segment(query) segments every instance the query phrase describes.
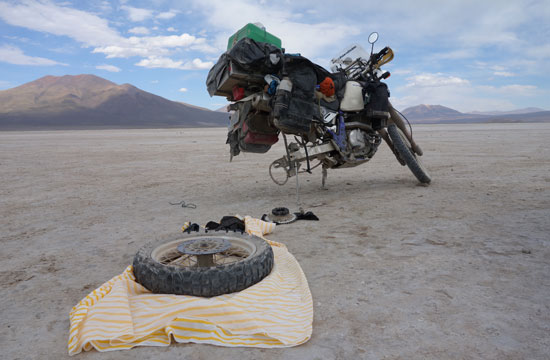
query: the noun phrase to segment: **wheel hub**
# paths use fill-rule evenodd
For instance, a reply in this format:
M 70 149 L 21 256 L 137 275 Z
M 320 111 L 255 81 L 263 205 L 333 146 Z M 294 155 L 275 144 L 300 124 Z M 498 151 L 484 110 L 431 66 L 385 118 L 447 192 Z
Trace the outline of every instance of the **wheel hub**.
M 215 265 L 213 257 L 214 254 L 226 251 L 231 247 L 231 243 L 227 239 L 219 238 L 214 238 L 204 237 L 204 238 L 189 240 L 184 242 L 177 247 L 178 252 L 188 255 L 195 255 L 197 258 L 197 265 L 200 267 L 209 267 Z

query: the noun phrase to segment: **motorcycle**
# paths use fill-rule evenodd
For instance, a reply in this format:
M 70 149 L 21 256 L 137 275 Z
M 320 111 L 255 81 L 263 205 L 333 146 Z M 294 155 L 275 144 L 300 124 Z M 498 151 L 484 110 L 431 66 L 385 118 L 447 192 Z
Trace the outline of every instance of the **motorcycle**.
M 286 154 L 270 164 L 269 175 L 276 184 L 283 185 L 292 177 L 305 172 L 309 173 L 318 166 L 322 166 L 322 187 L 326 187 L 327 169 L 354 167 L 369 161 L 376 153 L 383 139 L 402 166 L 408 166 L 420 183 L 427 185 L 431 182 L 431 177 L 419 159 L 424 153 L 412 136 L 412 128 L 404 116 L 390 104 L 388 87 L 383 81 L 391 75 L 380 68 L 394 58 L 393 49 L 386 47 L 374 54 L 374 45 L 378 39 L 378 33 L 374 32 L 368 38 L 371 48 L 370 55 L 359 45 L 352 45 L 331 61 L 331 73 L 298 54 L 285 54 L 284 49 L 245 38 L 221 56 L 208 75 L 207 84 L 210 95 L 221 95 L 233 102 L 229 107 L 231 113 L 227 142 L 230 146 L 230 159 L 242 152 L 266 153 L 279 139 L 280 134 L 283 138 Z M 292 134 L 295 141 L 288 141 Z

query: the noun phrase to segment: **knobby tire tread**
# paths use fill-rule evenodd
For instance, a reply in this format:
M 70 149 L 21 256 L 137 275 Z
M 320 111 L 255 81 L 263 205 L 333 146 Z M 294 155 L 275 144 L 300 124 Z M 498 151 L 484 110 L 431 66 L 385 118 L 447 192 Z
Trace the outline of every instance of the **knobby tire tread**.
M 155 293 L 211 297 L 241 291 L 259 282 L 271 272 L 274 262 L 274 256 L 271 246 L 264 240 L 258 237 L 238 232 L 208 231 L 207 236 L 225 236 L 230 235 L 252 241 L 256 246 L 256 252 L 248 257 L 238 262 L 224 265 L 217 265 L 213 267 L 180 267 L 160 264 L 151 257 L 152 251 L 163 243 L 180 239 L 184 242 L 186 237 L 195 237 L 200 233 L 182 234 L 160 242 L 152 242 L 142 247 L 135 256 L 133 262 L 133 270 L 137 281 L 151 292 Z
M 405 162 L 413 174 L 420 182 L 424 184 L 428 184 L 431 182 L 431 178 L 429 174 L 419 165 L 419 161 L 403 140 L 396 125 L 391 123 L 387 128 L 388 133 L 393 143 L 396 150 Z

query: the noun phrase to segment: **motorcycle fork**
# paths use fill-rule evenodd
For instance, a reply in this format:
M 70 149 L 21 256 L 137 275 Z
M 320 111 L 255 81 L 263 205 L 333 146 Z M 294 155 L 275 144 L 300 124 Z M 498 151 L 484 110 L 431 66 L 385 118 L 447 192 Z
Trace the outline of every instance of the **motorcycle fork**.
M 412 149 L 417 155 L 422 156 L 423 152 L 419 146 L 414 140 L 411 133 L 409 131 L 401 114 L 394 109 L 390 102 L 389 104 L 390 116 L 390 123 L 393 122 L 405 135 L 409 141 L 411 145 Z M 383 137 L 389 145 L 389 137 L 384 128 L 384 132 L 386 132 L 386 137 Z M 389 146 L 394 150 L 393 149 L 393 145 Z
M 381 129 L 377 131 L 387 144 L 400 164 L 404 166 L 406 165 L 405 161 L 403 160 L 396 150 L 393 143 L 389 137 L 388 133 L 385 128 Z

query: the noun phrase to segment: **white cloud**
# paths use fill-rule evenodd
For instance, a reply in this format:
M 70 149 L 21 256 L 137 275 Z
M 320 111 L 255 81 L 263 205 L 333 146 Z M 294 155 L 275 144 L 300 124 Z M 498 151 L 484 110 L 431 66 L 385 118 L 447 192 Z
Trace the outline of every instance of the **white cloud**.
M 26 55 L 24 53 L 20 48 L 13 46 L 6 45 L 1 47 L 0 48 L 0 61 L 12 64 L 21 65 L 43 66 L 66 65 L 66 64 L 45 58 L 39 57 L 34 57 Z
M 176 16 L 179 12 L 180 11 L 175 10 L 171 10 L 167 12 L 162 12 L 157 15 L 156 18 L 164 20 L 171 19 Z
M 214 63 L 209 61 L 205 62 L 204 62 L 198 58 L 196 58 L 191 61 L 191 62 L 186 63 L 185 66 L 186 67 L 190 69 L 210 69 L 214 64 Z
M 512 85 L 506 85 L 501 87 L 502 90 L 506 91 L 510 91 L 514 93 L 518 93 L 522 95 L 530 95 L 533 91 L 537 90 L 537 87 L 533 85 L 520 85 L 514 84 Z
M 132 7 L 130 6 L 124 5 L 120 7 L 128 13 L 128 15 L 129 19 L 134 22 L 139 22 L 147 19 L 152 17 L 153 15 L 153 11 L 151 10 L 139 8 Z
M 150 32 L 148 28 L 144 27 L 135 27 L 130 29 L 129 28 L 128 32 L 133 34 L 140 35 L 148 35 Z
M 477 50 L 472 48 L 464 48 L 462 49 L 458 49 L 448 52 L 435 54 L 434 53 L 433 58 L 437 60 L 450 60 L 465 59 L 472 58 L 476 56 L 477 56 Z
M 105 64 L 101 65 L 96 66 L 96 69 L 105 70 L 111 72 L 120 72 L 121 70 L 121 69 L 113 65 Z
M 213 66 L 213 62 L 204 62 L 197 58 L 190 61 L 185 62 L 181 60 L 177 61 L 171 59 L 166 57 L 152 56 L 144 59 L 134 65 L 149 68 L 166 68 L 170 69 L 191 70 L 195 70 L 208 69 Z
M 160 68 L 179 69 L 182 65 L 184 61 L 175 61 L 171 59 L 166 57 L 150 56 L 149 58 L 143 59 L 134 65 L 149 68 Z
M 413 71 L 409 69 L 395 69 L 391 71 L 391 75 L 408 75 L 412 73 Z
M 395 89 L 390 100 L 395 107 L 399 109 L 403 109 L 420 104 L 441 105 L 446 106 L 465 113 L 473 110 L 484 111 L 491 111 L 496 109 L 503 110 L 511 110 L 515 108 L 514 101 L 494 95 L 473 87 L 457 86 L 446 86 L 448 87 L 426 88 L 403 88 Z
M 107 44 L 120 42 L 124 39 L 114 30 L 110 28 L 107 21 L 95 15 L 82 11 L 62 6 L 57 5 L 47 1 L 37 1 L 29 0 L 22 3 L 14 3 L 0 2 L 0 18 L 7 23 L 11 25 L 23 27 L 34 30 L 62 36 L 67 36 L 88 46 L 99 46 Z
M 0 89 L 5 89 L 11 87 L 11 82 L 2 80 L 0 80 Z
M 182 92 L 186 92 L 189 90 L 186 88 L 180 88 L 179 91 Z
M 499 87 L 488 85 L 482 85 L 478 87 L 479 89 L 490 93 L 503 95 L 518 96 L 530 96 L 534 95 L 538 88 L 533 85 L 529 85 L 511 84 L 509 85 L 504 85 Z
M 504 71 L 497 71 L 493 72 L 493 75 L 498 76 L 507 77 L 511 77 L 515 76 L 515 74 L 510 72 Z
M 261 4 L 245 0 L 232 0 L 230 7 L 224 0 L 195 0 L 194 3 L 197 8 L 202 10 L 205 18 L 211 29 L 219 30 L 215 43 L 218 52 L 224 51 L 227 45 L 227 39 L 234 32 L 252 19 L 265 25 L 267 31 L 281 38 L 288 53 L 297 52 L 311 58 L 321 55 L 323 51 L 329 48 L 334 52 L 340 49 L 334 49 L 334 44 L 339 44 L 362 31 L 362 23 L 343 22 L 336 20 L 328 20 L 324 22 L 308 23 L 299 21 L 293 17 L 294 11 L 290 6 L 281 6 L 278 2 Z
M 533 85 L 524 85 L 514 84 L 501 86 L 483 85 L 473 85 L 470 81 L 456 77 L 437 73 L 435 74 L 422 74 L 407 78 L 411 82 L 401 87 L 394 88 L 390 100 L 398 108 L 404 108 L 421 104 L 440 104 L 466 113 L 473 110 L 485 111 L 502 110 L 512 110 L 517 107 L 516 103 L 519 96 L 528 97 L 535 95 L 539 92 L 537 87 Z
M 122 41 L 115 45 L 104 46 L 95 48 L 92 53 L 101 53 L 105 54 L 107 58 L 126 58 L 134 56 L 148 57 L 162 55 L 168 55 L 172 49 L 192 46 L 199 46 L 205 43 L 205 38 L 197 38 L 191 35 L 186 33 L 179 35 L 159 36 L 149 37 L 131 37 Z
M 212 66 L 212 62 L 198 63 L 194 60 L 189 62 L 171 63 L 164 60 L 174 51 L 183 48 L 187 48 L 199 51 L 204 50 L 211 51 L 212 47 L 208 46 L 204 37 L 199 38 L 186 33 L 180 35 L 158 36 L 133 36 L 126 38 L 110 27 L 107 21 L 95 15 L 82 11 L 58 5 L 48 1 L 27 0 L 21 3 L 8 3 L 0 0 L 0 18 L 9 24 L 56 35 L 69 37 L 84 45 L 93 47 L 92 53 L 102 53 L 108 58 L 126 58 L 135 56 L 144 58 L 140 66 L 177 68 L 182 69 L 201 69 Z M 140 9 L 124 5 L 123 9 L 128 12 L 129 16 L 134 22 L 150 17 L 154 14 L 152 10 Z M 35 64 L 51 65 L 60 64 L 52 60 L 37 58 L 33 60 L 29 58 L 23 58 L 20 53 L 18 62 L 25 62 Z M 145 34 L 148 30 L 144 27 L 134 27 L 128 31 L 137 34 Z
M 102 1 L 97 5 L 102 11 L 107 13 L 112 11 L 112 7 L 110 3 L 107 1 L 106 0 Z
M 456 86 L 461 86 L 468 85 L 470 81 L 454 76 L 450 76 L 439 73 L 432 74 L 428 73 L 423 73 L 406 78 L 410 82 L 405 86 L 410 87 L 431 87 Z
M 178 30 L 173 27 L 168 27 L 166 30 L 170 32 L 178 32 L 176 31 Z

